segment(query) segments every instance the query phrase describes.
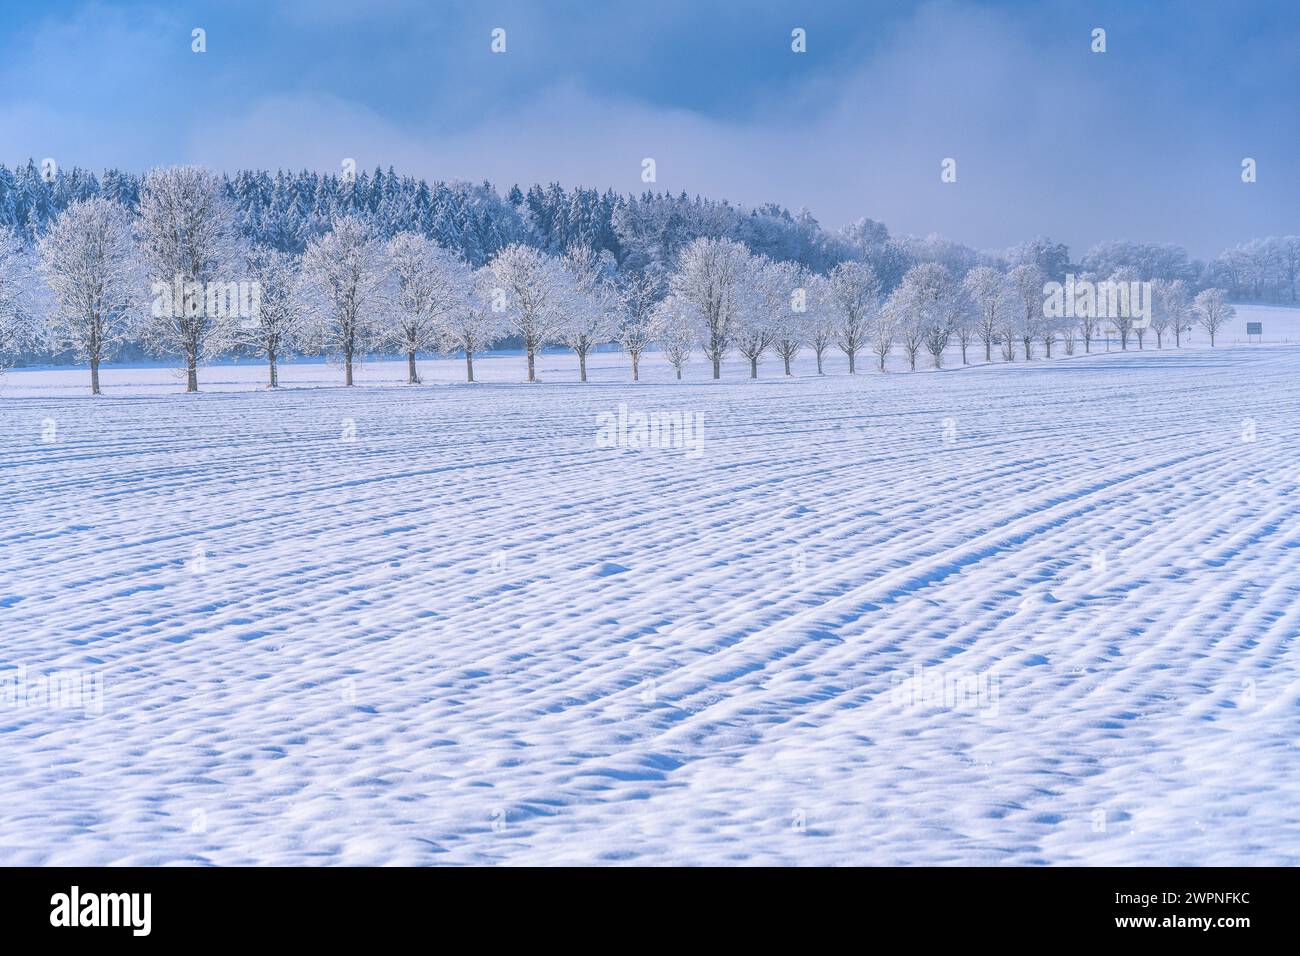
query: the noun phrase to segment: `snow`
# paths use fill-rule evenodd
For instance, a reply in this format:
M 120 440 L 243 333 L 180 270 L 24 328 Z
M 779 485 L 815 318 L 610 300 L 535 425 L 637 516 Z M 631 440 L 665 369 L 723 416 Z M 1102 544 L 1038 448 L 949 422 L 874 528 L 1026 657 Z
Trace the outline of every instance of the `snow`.
M 353 390 L 329 364 L 284 364 L 280 392 L 265 392 L 261 365 L 202 368 L 198 396 L 166 369 L 105 367 L 103 399 L 88 397 L 85 370 L 10 371 L 0 382 L 0 630 L 0 864 L 439 864 L 443 863 L 1300 864 L 1298 724 L 1300 349 L 1282 345 L 1131 352 L 927 373 L 847 376 L 839 354 L 818 379 L 805 351 L 791 380 L 769 359 L 757 383 L 733 360 L 715 384 L 698 354 L 680 385 L 656 353 L 643 359 L 643 384 L 629 385 L 622 355 L 591 356 L 592 385 L 578 386 L 572 356 L 545 354 L 529 387 L 520 355 L 477 359 L 478 385 L 463 385 L 460 360 L 421 362 L 425 386 L 403 386 L 404 362 L 362 365 Z M 625 411 L 702 413 L 703 451 L 596 447 L 598 418 Z M 82 682 L 85 701 L 24 699 L 52 671 Z

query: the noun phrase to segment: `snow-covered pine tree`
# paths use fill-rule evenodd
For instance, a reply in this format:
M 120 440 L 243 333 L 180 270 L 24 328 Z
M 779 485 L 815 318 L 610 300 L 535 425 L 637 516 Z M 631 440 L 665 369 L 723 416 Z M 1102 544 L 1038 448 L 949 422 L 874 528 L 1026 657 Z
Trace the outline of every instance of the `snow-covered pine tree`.
M 32 304 L 35 293 L 35 277 L 30 256 L 19 233 L 10 225 L 0 225 L 0 370 L 6 367 L 33 344 L 36 338 L 36 330 Z

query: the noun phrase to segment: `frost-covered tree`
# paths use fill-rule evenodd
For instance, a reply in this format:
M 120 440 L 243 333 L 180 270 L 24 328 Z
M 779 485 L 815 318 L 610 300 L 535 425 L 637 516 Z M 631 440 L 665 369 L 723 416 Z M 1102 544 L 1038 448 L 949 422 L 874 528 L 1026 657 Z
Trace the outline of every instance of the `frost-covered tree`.
M 791 364 L 809 338 L 813 318 L 816 312 L 816 303 L 810 301 L 811 273 L 796 262 L 770 262 L 765 271 L 765 279 L 760 284 L 760 289 L 771 312 L 773 325 L 776 333 L 773 349 L 782 358 L 785 375 L 791 376 Z
M 1109 317 L 1109 321 L 1115 328 L 1119 334 L 1122 350 L 1127 350 L 1130 337 L 1134 334 L 1135 325 L 1131 310 L 1127 308 L 1118 308 L 1115 314 Z M 1130 284 L 1140 281 L 1140 272 L 1135 267 L 1123 267 L 1112 272 L 1108 281 L 1126 287 L 1131 287 Z M 1098 300 L 1099 309 L 1102 296 L 1099 290 Z
M 222 178 L 200 167 L 186 166 L 155 170 L 146 177 L 141 187 L 136 230 L 139 249 L 154 292 L 154 303 L 142 330 L 146 346 L 162 354 L 179 356 L 186 362 L 187 392 L 198 391 L 197 366 L 224 351 L 235 339 L 240 321 L 239 310 L 231 307 L 227 290 L 234 281 L 242 258 L 236 224 L 236 209 L 226 192 Z
M 268 388 L 278 388 L 278 362 L 303 345 L 306 325 L 306 313 L 300 293 L 301 283 L 298 258 L 292 254 L 265 247 L 254 247 L 247 255 L 247 273 L 249 280 L 257 284 L 258 303 L 253 315 L 241 322 L 239 337 L 242 344 L 266 358 L 268 365 Z
M 99 367 L 128 336 L 133 312 L 138 305 L 142 286 L 129 212 L 117 203 L 96 197 L 71 203 L 54 221 L 38 242 L 39 269 L 51 293 L 53 306 L 47 318 L 48 343 L 57 351 L 71 350 L 78 361 L 89 363 L 91 394 L 100 395 Z
M 846 261 L 836 266 L 829 275 L 830 298 L 838 319 L 837 343 L 847 356 L 851 375 L 856 369 L 856 355 L 867 346 L 870 339 L 872 320 L 877 309 L 880 290 L 878 279 L 872 267 L 864 262 Z
M 461 352 L 465 355 L 467 382 L 474 382 L 473 357 L 486 351 L 506 333 L 504 313 L 494 310 L 493 294 L 496 284 L 495 274 L 485 266 L 473 272 L 467 294 L 455 302 L 453 307 L 441 314 L 439 321 L 439 339 L 442 350 L 450 352 Z
M 386 249 L 392 287 L 389 294 L 390 320 L 386 338 L 391 345 L 408 358 L 408 384 L 418 384 L 420 379 L 416 365 L 416 354 L 436 349 L 440 340 L 444 316 L 464 307 L 471 279 L 470 269 L 458 256 L 422 234 L 408 231 L 400 233 L 389 240 Z
M 886 362 L 893 348 L 899 325 L 898 309 L 896 305 L 888 308 L 882 307 L 878 308 L 875 320 L 871 325 L 870 347 L 877 357 L 879 371 L 886 372 Z
M 806 342 L 815 355 L 818 375 L 824 374 L 823 367 L 825 353 L 836 344 L 838 325 L 830 300 L 829 284 L 825 277 L 812 273 L 807 273 L 805 277 L 806 301 L 806 311 L 803 325 Z
M 1171 332 L 1174 334 L 1176 347 L 1181 347 L 1181 334 L 1190 328 L 1190 319 L 1192 312 L 1192 305 L 1185 281 L 1180 279 L 1171 281 L 1157 280 L 1153 285 L 1153 309 L 1152 328 L 1156 331 L 1158 347 L 1162 347 L 1162 336 Z
M 1076 298 L 1075 313 L 1078 318 L 1080 333 L 1085 345 L 1085 353 L 1091 353 L 1091 342 L 1098 337 L 1102 325 L 1095 303 L 1088 303 L 1080 297 L 1076 290 Z M 1083 283 L 1095 284 L 1097 276 L 1092 273 L 1085 273 L 1080 278 Z M 1083 289 L 1085 285 L 1081 284 L 1076 289 Z
M 1018 332 L 1024 347 L 1026 362 L 1033 358 L 1033 340 L 1041 334 L 1044 320 L 1044 286 L 1048 280 L 1042 269 L 1035 264 L 1021 264 L 1008 272 L 1008 281 L 1014 297 L 1019 307 Z
M 32 305 L 36 283 L 31 260 L 19 235 L 10 227 L 0 224 L 0 370 L 6 368 L 10 361 L 32 345 L 35 338 L 35 325 Z
M 936 367 L 940 366 L 943 351 L 951 337 L 957 286 L 947 269 L 939 263 L 930 262 L 917 265 L 908 270 L 900 284 L 890 296 L 887 305 L 899 339 L 908 358 L 910 370 L 915 370 L 917 356 L 922 347 L 931 353 Z
M 314 304 L 315 318 L 312 336 L 321 352 L 341 358 L 344 368 L 345 386 L 354 385 L 354 363 L 383 340 L 383 313 L 387 305 L 384 287 L 388 273 L 384 245 L 374 237 L 371 226 L 361 217 L 346 215 L 334 220 L 330 232 L 313 240 L 304 253 L 301 267 L 305 293 Z
M 673 296 L 669 295 L 657 305 L 655 312 L 655 323 L 658 334 L 658 342 L 665 357 L 675 370 L 677 379 L 681 381 L 683 369 L 691 353 L 691 348 L 696 338 L 696 324 L 685 307 Z
M 926 330 L 920 306 L 916 300 L 917 292 L 913 284 L 908 283 L 905 275 L 903 280 L 891 293 L 881 309 L 882 319 L 888 323 L 893 337 L 902 347 L 908 361 L 910 370 L 915 371 L 917 357 L 924 343 Z M 880 357 L 883 371 L 884 355 Z
M 729 350 L 739 321 L 737 298 L 740 284 L 746 273 L 749 255 L 745 244 L 726 239 L 698 238 L 681 250 L 676 271 L 671 280 L 671 290 L 683 305 L 690 307 L 699 325 L 697 333 L 705 355 L 712 362 L 714 379 L 720 378 L 721 361 Z
M 514 243 L 501 250 L 489 264 L 496 282 L 493 292 L 493 306 L 502 308 L 514 332 L 522 339 L 527 358 L 528 382 L 535 382 L 535 355 L 545 345 L 556 340 L 564 326 L 569 284 L 563 269 L 555 259 L 521 243 Z
M 759 360 L 777 341 L 787 305 L 780 272 L 773 268 L 773 263 L 764 257 L 754 256 L 749 259 L 737 291 L 737 317 L 734 339 L 736 349 L 750 363 L 751 377 L 757 379 Z
M 658 339 L 660 329 L 658 323 L 658 307 L 663 286 L 662 279 L 654 272 L 630 273 L 621 277 L 616 286 L 616 303 L 618 319 L 615 338 L 629 357 L 631 363 L 632 381 L 639 381 L 639 365 L 642 354 Z
M 1216 333 L 1236 315 L 1235 309 L 1228 301 L 1224 290 L 1217 288 L 1208 288 L 1197 294 L 1194 301 L 1194 310 L 1199 324 L 1210 335 L 1210 344 L 1214 348 Z
M 979 339 L 979 333 L 974 312 L 969 299 L 965 296 L 965 289 L 960 285 L 954 285 L 955 303 L 953 335 L 957 340 L 961 353 L 962 365 L 970 364 L 968 357 L 969 348 Z
M 914 300 L 921 310 L 921 320 L 924 330 L 924 346 L 931 356 L 934 369 L 942 367 L 943 356 L 963 317 L 965 305 L 960 284 L 954 280 L 952 273 L 940 263 L 923 263 L 908 272 L 917 288 Z
M 997 270 L 987 266 L 977 266 L 968 272 L 963 281 L 966 293 L 973 306 L 974 312 L 973 330 L 984 346 L 985 362 L 992 362 L 992 349 L 994 341 L 1002 327 L 1008 305 L 1006 278 Z
M 599 253 L 590 245 L 578 244 L 569 247 L 562 261 L 568 279 L 565 314 L 560 333 L 562 339 L 574 352 L 579 361 L 580 382 L 587 382 L 587 357 L 597 346 L 613 339 L 616 333 L 619 309 L 613 278 L 615 266 L 612 256 L 607 252 Z

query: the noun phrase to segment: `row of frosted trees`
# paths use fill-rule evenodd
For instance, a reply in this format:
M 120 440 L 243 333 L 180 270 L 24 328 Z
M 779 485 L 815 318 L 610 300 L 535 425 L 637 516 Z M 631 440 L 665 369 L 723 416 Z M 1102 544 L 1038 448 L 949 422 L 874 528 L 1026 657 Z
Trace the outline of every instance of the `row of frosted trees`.
M 802 350 L 812 350 L 820 374 L 828 351 L 842 351 L 854 373 L 862 356 L 874 355 L 882 372 L 889 354 L 901 351 L 913 371 L 922 352 L 939 368 L 950 348 L 959 347 L 963 364 L 981 347 L 985 361 L 1034 357 L 1036 348 L 1091 351 L 1104 326 L 1116 328 L 1123 348 L 1143 347 L 1149 333 L 1161 348 L 1170 336 L 1177 346 L 1195 321 L 1213 335 L 1233 313 L 1221 290 L 1204 290 L 1193 299 L 1182 280 L 1155 282 L 1150 321 L 1049 318 L 1043 302 L 1047 277 L 1037 265 L 1019 265 L 1006 272 L 980 265 L 959 276 L 938 262 L 915 264 L 887 296 L 871 264 L 847 260 L 821 276 L 796 262 L 770 260 L 732 239 L 698 238 L 682 249 L 672 272 L 618 272 L 609 252 L 575 244 L 559 255 L 512 243 L 477 270 L 421 232 L 404 232 L 382 241 L 363 217 L 341 216 L 300 255 L 245 243 L 236 225 L 236 211 L 220 178 L 196 166 L 158 170 L 142 182 L 137 213 L 101 196 L 73 202 L 55 219 L 29 254 L 16 234 L 0 232 L 0 355 L 38 346 L 71 353 L 90 367 L 91 391 L 99 394 L 99 367 L 127 340 L 184 363 L 189 391 L 197 391 L 199 368 L 227 354 L 259 354 L 267 360 L 269 384 L 276 387 L 278 362 L 291 355 L 317 352 L 339 359 L 345 384 L 353 385 L 355 365 L 369 353 L 403 354 L 410 383 L 418 383 L 417 355 L 435 352 L 463 354 L 471 382 L 474 357 L 509 337 L 523 345 L 529 381 L 536 381 L 536 355 L 547 346 L 566 345 L 577 357 L 580 380 L 586 381 L 588 356 L 601 345 L 617 344 L 628 356 L 634 381 L 643 355 L 657 347 L 680 377 L 693 351 L 701 352 L 718 379 L 724 357 L 740 355 L 756 379 L 763 359 L 780 358 L 786 375 Z M 1123 268 L 1107 278 L 1118 283 L 1137 280 Z

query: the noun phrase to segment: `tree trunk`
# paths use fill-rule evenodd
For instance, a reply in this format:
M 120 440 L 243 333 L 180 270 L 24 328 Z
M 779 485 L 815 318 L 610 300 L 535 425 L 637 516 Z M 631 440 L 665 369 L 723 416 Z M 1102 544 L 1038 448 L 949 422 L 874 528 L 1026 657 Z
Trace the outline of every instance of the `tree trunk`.
M 1210 338 L 1212 349 L 1215 345 L 1215 331 L 1210 329 Z
M 714 358 L 712 361 L 713 373 L 713 377 L 715 380 L 720 378 L 720 358 Z
M 679 365 L 676 369 L 676 377 L 679 382 L 682 378 L 682 369 Z
M 854 350 L 847 353 L 849 364 L 849 368 L 850 374 L 855 374 L 855 358 L 856 354 Z
M 536 382 L 535 373 L 535 357 L 534 348 L 530 346 L 527 351 L 528 382 Z
M 784 369 L 787 376 L 791 376 L 790 359 L 788 356 L 784 356 Z
M 187 392 L 198 392 L 198 385 L 196 361 L 196 355 L 194 350 L 188 350 L 187 355 Z
M 586 358 L 586 352 L 579 352 L 578 355 L 580 367 L 580 381 L 585 383 L 587 381 Z
M 474 380 L 474 376 L 472 356 L 473 353 L 467 350 L 465 354 L 467 369 L 467 381 L 472 383 Z
M 99 377 L 99 369 L 100 361 L 97 356 L 91 356 L 91 383 L 92 395 L 101 395 Z
M 1045 343 L 1046 351 L 1046 358 L 1051 359 L 1051 354 L 1052 340 L 1048 339 Z
M 751 358 L 751 378 L 756 380 L 757 376 L 757 357 L 753 357 L 755 358 Z
M 274 350 L 270 350 L 268 354 L 269 368 L 269 387 L 273 389 L 278 386 L 277 356 Z
M 986 363 L 991 363 L 991 339 L 985 339 L 984 343 L 985 345 Z
M 412 350 L 408 350 L 408 384 L 418 384 L 419 380 L 416 368 L 416 353 Z
M 351 349 L 345 350 L 345 386 L 353 386 L 353 354 Z
M 631 353 L 631 360 L 632 380 L 635 382 L 639 381 L 639 353 Z
M 823 356 L 821 351 L 816 352 L 817 367 L 817 371 L 819 375 L 824 374 L 823 369 Z
M 967 357 L 967 345 L 963 343 L 961 347 L 962 353 L 962 361 L 963 365 L 969 364 Z

